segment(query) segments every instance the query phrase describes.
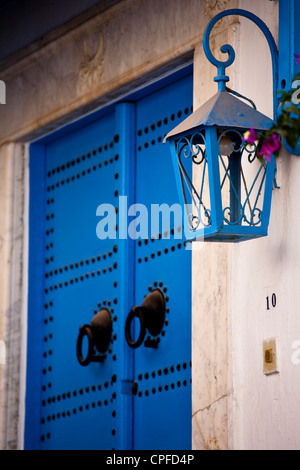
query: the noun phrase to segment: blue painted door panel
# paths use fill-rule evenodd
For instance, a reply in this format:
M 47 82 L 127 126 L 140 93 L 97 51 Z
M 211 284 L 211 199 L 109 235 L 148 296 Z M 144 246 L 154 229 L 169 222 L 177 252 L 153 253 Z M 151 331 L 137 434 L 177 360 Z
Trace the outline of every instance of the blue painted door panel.
M 116 176 L 118 169 L 118 145 L 114 134 L 115 126 L 114 113 L 91 125 L 57 140 L 46 146 L 46 197 L 45 231 L 44 332 L 42 392 L 41 399 L 41 449 L 92 449 L 117 447 L 116 422 L 116 383 L 114 377 L 118 375 L 118 365 L 116 361 L 114 343 L 110 347 L 107 359 L 102 363 L 93 363 L 88 367 L 81 367 L 76 358 L 76 343 L 80 325 L 89 324 L 95 312 L 105 305 L 110 309 L 114 318 L 118 295 L 115 284 L 118 280 L 118 245 L 115 240 L 100 241 L 96 235 L 96 208 L 102 202 L 115 204 L 115 191 L 119 188 Z M 113 334 L 118 334 L 118 327 L 115 321 Z
M 119 227 L 117 218 L 114 239 L 99 240 L 96 234 L 97 222 L 96 209 L 102 203 L 112 204 L 117 209 L 120 195 L 127 195 L 129 200 L 144 204 L 150 212 L 152 204 L 173 204 L 178 202 L 169 148 L 162 143 L 164 135 L 192 110 L 192 79 L 190 75 L 139 100 L 134 105 L 123 103 L 87 125 L 78 126 L 32 147 L 31 159 L 28 337 L 28 365 L 25 428 L 25 448 L 47 449 L 190 449 L 191 443 L 191 257 L 180 235 L 180 223 L 172 221 L 168 234 L 160 227 L 154 238 L 132 241 L 118 239 Z M 134 351 L 126 344 L 124 329 L 129 309 L 134 305 L 140 305 L 145 297 L 154 287 L 160 287 L 164 292 L 167 308 L 166 319 L 157 350 L 142 346 Z M 105 361 L 82 367 L 76 359 L 76 343 L 80 326 L 88 323 L 103 305 L 110 309 L 113 320 L 112 338 Z M 134 397 L 125 383 L 138 382 L 138 393 Z M 124 181 L 130 175 L 135 175 L 135 183 L 128 185 L 128 195 Z M 124 289 L 128 290 L 128 299 L 132 299 L 132 305 L 124 303 Z M 136 166 L 124 169 L 125 157 Z M 134 128 L 132 135 L 127 131 Z
M 140 305 L 145 295 L 158 286 L 164 292 L 167 309 L 165 324 L 160 336 L 160 340 L 157 350 L 142 346 L 135 351 L 134 365 L 135 379 L 138 383 L 138 391 L 134 401 L 134 449 L 191 449 L 191 260 L 190 251 L 186 250 L 181 235 L 181 224 L 177 217 L 171 216 L 169 229 L 162 226 L 162 216 L 160 220 L 159 231 L 148 238 L 137 243 L 136 256 L 135 297 L 136 305 Z M 179 203 L 168 145 L 162 145 L 163 136 L 192 111 L 192 79 L 188 77 L 137 102 L 137 136 L 136 197 L 138 202 L 145 204 L 150 212 L 151 204 L 167 204 L 171 206 Z

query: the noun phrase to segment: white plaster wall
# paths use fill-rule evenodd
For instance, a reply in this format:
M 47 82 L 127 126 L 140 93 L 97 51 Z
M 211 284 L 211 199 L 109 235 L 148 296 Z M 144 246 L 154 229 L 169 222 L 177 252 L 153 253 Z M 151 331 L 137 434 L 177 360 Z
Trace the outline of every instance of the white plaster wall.
M 192 397 L 193 420 L 192 424 L 193 450 L 225 450 L 229 449 L 230 402 L 232 394 L 231 353 L 230 322 L 230 312 L 228 308 L 228 245 L 220 243 L 204 243 L 200 242 L 193 244 L 192 263 L 192 371 L 193 378 Z M 212 80 L 217 74 L 216 69 L 206 59 L 201 41 L 196 46 L 194 60 L 194 108 L 198 108 L 217 92 L 217 84 Z M 213 29 L 210 42 L 213 54 L 222 60 L 219 50 L 222 45 L 229 43 L 237 50 L 239 43 L 239 24 L 236 17 L 231 17 L 224 20 Z M 228 85 L 236 90 L 236 74 L 233 67 L 227 71 L 231 79 Z M 225 7 L 230 8 L 238 7 L 238 2 L 232 2 Z M 218 12 L 214 11 L 212 16 Z
M 284 149 L 277 162 L 278 168 L 277 182 L 281 189 L 274 189 L 270 224 L 268 237 L 235 245 L 205 244 L 193 251 L 193 449 L 300 449 L 300 443 L 300 352 L 299 291 L 300 269 L 300 228 L 297 192 L 300 167 L 300 158 L 288 154 Z M 229 27 L 226 33 L 216 29 L 212 45 L 232 44 L 236 51 L 236 61 L 227 72 L 231 78 L 230 87 L 254 100 L 259 110 L 272 118 L 273 113 L 271 60 L 267 42 L 258 28 L 247 19 L 239 18 L 237 23 Z M 217 92 L 212 80 L 216 70 L 207 62 L 200 42 L 195 51 L 195 108 Z M 253 12 L 265 22 L 278 43 L 278 1 L 240 0 L 239 7 Z M 272 337 L 278 338 L 279 374 L 267 376 L 263 375 L 263 340 Z M 266 297 L 271 297 L 274 292 L 276 296 L 276 307 L 267 310 Z
M 232 341 L 233 392 L 231 397 L 230 440 L 230 447 L 236 449 L 300 449 L 300 365 L 293 364 L 293 342 L 300 339 L 299 305 L 300 299 L 300 249 L 299 238 L 300 234 L 298 194 L 300 171 L 300 158 L 288 154 L 283 150 L 278 160 L 278 183 L 280 188 L 273 191 L 272 209 L 268 238 L 247 242 L 230 247 L 228 269 L 228 308 L 230 313 Z M 267 47 L 262 36 L 257 33 L 257 28 L 246 19 L 242 19 L 238 68 L 238 90 L 255 100 L 259 110 L 272 117 L 271 66 Z M 250 10 L 266 22 L 277 41 L 277 14 L 278 2 L 269 2 L 240 0 L 240 7 Z M 267 376 L 263 375 L 263 357 L 262 348 L 263 340 L 271 337 L 278 337 L 279 374 Z M 275 292 L 277 301 L 276 307 L 267 310 L 265 297 L 270 296 Z

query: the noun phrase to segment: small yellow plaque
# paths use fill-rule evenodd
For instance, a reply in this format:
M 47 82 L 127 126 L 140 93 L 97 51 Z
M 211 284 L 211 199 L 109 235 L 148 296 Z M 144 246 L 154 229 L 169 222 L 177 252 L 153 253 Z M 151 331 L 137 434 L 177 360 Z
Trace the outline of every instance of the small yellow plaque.
M 271 338 L 269 339 L 264 341 L 263 344 L 263 371 L 265 375 L 273 374 L 274 373 L 279 373 L 278 367 L 277 346 L 277 342 L 276 338 Z

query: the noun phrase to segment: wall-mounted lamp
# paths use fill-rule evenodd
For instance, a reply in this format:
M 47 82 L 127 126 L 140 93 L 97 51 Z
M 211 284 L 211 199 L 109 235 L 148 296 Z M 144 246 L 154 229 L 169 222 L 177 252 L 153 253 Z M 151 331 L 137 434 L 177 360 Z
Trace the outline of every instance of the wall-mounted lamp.
M 274 117 L 278 109 L 277 89 L 278 53 L 275 41 L 266 25 L 255 15 L 244 10 L 232 9 L 220 13 L 210 22 L 204 34 L 203 45 L 206 56 L 211 63 L 217 67 L 218 73 L 214 80 L 218 83 L 218 93 L 193 113 L 166 136 L 165 140 L 170 143 L 180 201 L 185 213 L 185 236 L 191 240 L 220 241 L 237 242 L 267 235 L 270 214 L 272 193 L 275 171 L 275 158 L 273 154 L 270 162 L 265 159 L 259 160 L 256 155 L 256 142 L 248 144 L 244 138 L 244 133 L 253 127 L 256 137 L 266 132 L 272 126 L 272 120 L 256 110 L 255 105 L 248 99 L 226 88 L 229 78 L 224 71 L 235 61 L 235 50 L 228 44 L 221 47 L 221 53 L 228 53 L 228 60 L 224 62 L 219 61 L 212 55 L 209 44 L 209 36 L 214 26 L 221 18 L 231 15 L 240 15 L 252 20 L 263 32 L 268 42 L 272 56 Z M 247 104 L 236 96 L 251 102 L 252 105 Z

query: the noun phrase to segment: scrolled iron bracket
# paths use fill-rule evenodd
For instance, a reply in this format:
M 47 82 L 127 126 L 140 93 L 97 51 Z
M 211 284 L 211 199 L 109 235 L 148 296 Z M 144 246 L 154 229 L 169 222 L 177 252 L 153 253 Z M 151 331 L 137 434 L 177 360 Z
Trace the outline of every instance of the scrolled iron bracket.
M 233 47 L 228 44 L 223 45 L 220 49 L 223 54 L 228 54 L 228 59 L 225 61 L 220 61 L 212 54 L 209 42 L 210 35 L 215 24 L 223 18 L 227 16 L 243 16 L 250 20 L 258 26 L 264 35 L 268 43 L 270 49 L 272 61 L 273 89 L 273 112 L 274 120 L 276 119 L 279 105 L 278 88 L 278 51 L 276 43 L 268 27 L 261 19 L 251 12 L 241 9 L 230 9 L 219 13 L 209 23 L 204 34 L 203 41 L 203 46 L 206 57 L 213 65 L 217 67 L 218 73 L 214 80 L 219 83 L 218 84 L 219 91 L 226 91 L 226 84 L 229 80 L 229 78 L 226 74 L 226 68 L 232 65 L 235 59 L 235 52 Z

